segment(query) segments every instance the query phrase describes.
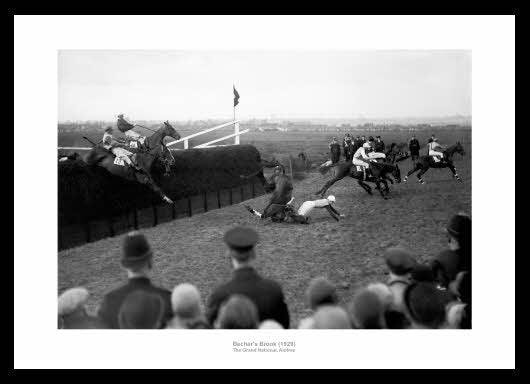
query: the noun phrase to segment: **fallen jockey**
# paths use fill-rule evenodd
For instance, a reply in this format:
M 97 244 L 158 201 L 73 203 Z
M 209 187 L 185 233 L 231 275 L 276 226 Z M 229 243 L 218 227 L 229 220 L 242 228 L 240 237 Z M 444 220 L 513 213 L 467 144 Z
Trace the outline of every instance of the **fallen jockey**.
M 105 132 L 103 138 L 103 147 L 108 150 L 112 152 L 116 157 L 118 165 L 122 161 L 126 163 L 131 167 L 137 170 L 141 170 L 141 168 L 136 165 L 131 159 L 130 156 L 134 156 L 136 155 L 120 146 L 123 144 L 114 139 L 112 133 L 113 129 L 110 126 L 105 129 Z
M 325 208 L 330 215 L 337 221 L 339 221 L 339 217 L 346 217 L 340 214 L 332 205 L 335 201 L 335 197 L 331 195 L 326 199 L 322 199 L 311 201 L 306 201 L 301 205 L 296 213 L 293 205 L 294 197 L 285 205 L 285 217 L 283 221 L 290 223 L 308 224 L 309 222 L 310 215 L 314 208 Z M 251 213 L 261 218 L 263 214 L 246 205 L 245 204 L 246 209 Z

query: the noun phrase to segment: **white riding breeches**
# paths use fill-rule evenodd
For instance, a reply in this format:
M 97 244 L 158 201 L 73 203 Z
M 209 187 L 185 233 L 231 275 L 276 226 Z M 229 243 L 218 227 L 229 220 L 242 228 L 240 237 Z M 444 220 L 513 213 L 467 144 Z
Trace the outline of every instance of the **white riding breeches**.
M 369 167 L 369 164 L 366 162 L 362 160 L 355 158 L 353 158 L 352 163 L 357 166 Z
M 441 158 L 443 158 L 443 153 L 441 152 L 436 151 L 432 150 L 430 150 L 429 153 L 430 156 L 437 156 Z
M 113 147 L 111 151 L 116 157 L 125 158 L 123 157 L 127 158 L 133 154 L 133 153 L 123 148 L 119 147 Z

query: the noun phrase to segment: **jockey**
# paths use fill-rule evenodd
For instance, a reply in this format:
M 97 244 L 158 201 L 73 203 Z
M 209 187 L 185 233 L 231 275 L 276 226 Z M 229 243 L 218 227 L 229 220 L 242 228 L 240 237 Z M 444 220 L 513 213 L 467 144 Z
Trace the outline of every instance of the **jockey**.
M 372 159 L 371 159 L 367 152 L 370 153 L 372 149 L 371 145 L 367 142 L 366 142 L 356 151 L 353 157 L 352 162 L 354 165 L 363 167 L 362 168 L 364 177 L 362 178 L 366 179 L 366 168 L 370 166 L 369 165 L 368 161 L 376 161 Z
M 112 152 L 116 157 L 124 161 L 130 166 L 137 170 L 141 169 L 131 160 L 129 156 L 134 155 L 133 153 L 129 151 L 122 147 L 120 142 L 115 139 L 112 134 L 113 128 L 110 126 L 105 129 L 105 131 L 102 142 L 103 142 L 103 147 L 108 150 Z
M 440 151 L 443 150 L 442 146 L 438 143 L 438 139 L 433 137 L 433 141 L 428 144 L 428 151 L 429 156 L 432 156 L 435 162 L 440 162 L 438 161 L 443 160 L 444 156 L 443 152 Z
M 124 135 L 129 138 L 131 140 L 137 140 L 142 144 L 144 143 L 145 137 L 134 131 L 133 129 L 136 125 L 131 124 L 124 119 L 124 115 L 119 113 L 118 117 L 117 124 L 118 129 L 122 132 L 126 134 Z
M 326 199 L 322 199 L 311 201 L 305 201 L 299 208 L 297 212 L 298 215 L 306 218 L 306 222 L 307 222 L 311 213 L 314 208 L 325 208 L 332 217 L 337 221 L 339 221 L 339 217 L 345 217 L 342 215 L 331 205 L 336 201 L 334 196 L 330 194 Z

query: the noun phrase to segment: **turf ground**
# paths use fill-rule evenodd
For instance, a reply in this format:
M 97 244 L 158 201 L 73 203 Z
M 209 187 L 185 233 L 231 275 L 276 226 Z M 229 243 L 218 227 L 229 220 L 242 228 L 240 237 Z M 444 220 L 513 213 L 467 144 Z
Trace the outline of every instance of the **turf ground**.
M 428 260 L 447 245 L 443 230 L 450 217 L 461 210 L 471 213 L 471 157 L 470 130 L 463 141 L 467 156 L 455 155 L 455 164 L 463 182 L 459 183 L 453 180 L 449 169 L 431 169 L 425 175 L 426 185 L 417 184 L 415 175 L 409 178 L 409 182 L 391 185 L 390 199 L 385 201 L 377 194 L 370 196 L 351 178 L 341 180 L 329 189 L 328 193 L 337 196 L 336 208 L 347 216 L 339 222 L 334 221 L 325 210 L 313 210 L 311 225 L 281 224 L 260 221 L 245 210 L 242 205 L 235 205 L 167 223 L 143 230 L 155 250 L 153 282 L 171 289 L 176 283 L 191 282 L 199 288 L 205 300 L 217 285 L 230 278 L 231 268 L 222 239 L 224 232 L 236 224 L 253 226 L 261 236 L 257 251 L 256 267 L 260 273 L 281 282 L 291 314 L 291 326 L 296 326 L 307 310 L 304 293 L 310 279 L 317 276 L 325 276 L 338 285 L 341 301 L 347 302 L 358 288 L 370 282 L 386 280 L 383 253 L 386 247 L 400 244 L 410 249 L 418 260 Z M 58 291 L 77 286 L 85 286 L 91 293 L 89 309 L 94 311 L 105 292 L 122 283 L 126 277 L 119 265 L 121 235 L 63 251 L 58 254 Z M 313 171 L 302 180 L 295 181 L 293 194 L 297 208 L 303 201 L 317 198 L 312 194 L 329 178 Z M 266 204 L 268 195 L 243 202 L 260 211 Z M 411 166 L 408 159 L 401 163 L 402 177 Z M 266 143 L 254 142 L 265 158 Z M 318 149 L 324 154 L 327 142 L 323 142 Z M 282 152 L 295 155 L 294 147 Z M 448 137 L 444 142 L 452 144 Z

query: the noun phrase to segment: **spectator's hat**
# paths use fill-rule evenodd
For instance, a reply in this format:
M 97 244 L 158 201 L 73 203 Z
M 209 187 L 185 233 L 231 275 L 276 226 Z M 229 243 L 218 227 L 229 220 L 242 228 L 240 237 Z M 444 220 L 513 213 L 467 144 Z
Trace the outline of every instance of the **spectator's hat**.
M 353 300 L 349 306 L 350 314 L 355 325 L 360 328 L 367 329 L 378 329 L 383 327 L 382 322 L 384 311 L 384 306 L 379 297 L 375 292 L 364 288 L 361 292 L 354 296 Z
M 347 313 L 344 309 L 338 306 L 334 305 L 326 305 L 320 307 L 316 312 L 313 317 L 314 322 L 312 325 L 313 329 L 351 329 L 351 322 Z
M 446 307 L 453 299 L 452 295 L 446 290 L 441 290 L 431 283 L 420 282 L 409 285 L 404 292 L 404 299 L 406 307 L 411 318 L 418 324 L 431 328 L 438 328 L 444 323 L 446 314 Z
M 337 295 L 336 288 L 332 283 L 323 277 L 316 277 L 310 281 L 309 285 L 307 289 L 306 294 L 307 300 L 310 308 L 315 309 L 319 306 L 325 304 L 333 304 L 337 303 L 338 299 Z
M 58 316 L 66 316 L 74 312 L 83 306 L 84 306 L 89 297 L 89 292 L 85 288 L 81 287 L 77 287 L 75 288 L 69 289 L 64 292 L 59 296 L 58 301 Z
M 165 310 L 163 299 L 157 294 L 147 292 L 143 290 L 136 290 L 128 295 L 120 307 L 118 318 L 119 327 L 122 329 L 154 329 L 162 327 L 162 321 Z
M 336 200 L 334 195 L 329 195 L 327 198 L 328 201 L 331 202 L 335 202 Z
M 459 238 L 462 234 L 471 235 L 471 218 L 467 215 L 463 213 L 458 213 L 460 214 L 455 215 L 451 218 L 449 223 L 446 229 L 448 233 L 457 238 Z
M 191 318 L 199 316 L 201 313 L 201 300 L 200 293 L 194 285 L 187 283 L 177 285 L 173 290 L 171 297 L 171 301 L 173 313 L 178 316 L 184 318 Z
M 415 260 L 413 258 L 408 251 L 401 247 L 390 247 L 385 252 L 385 260 L 387 265 L 391 272 L 397 275 L 403 275 L 408 273 L 412 271 L 416 264 Z
M 248 227 L 242 226 L 237 226 L 227 231 L 224 236 L 224 240 L 229 247 L 235 250 L 243 252 L 252 249 L 257 243 L 259 239 L 257 233 L 252 229 Z
M 132 266 L 148 261 L 152 258 L 152 250 L 145 236 L 141 233 L 137 231 L 132 231 L 126 235 L 123 242 L 121 263 L 125 268 Z
M 111 132 L 113 131 L 113 127 L 112 126 L 108 126 L 105 128 L 105 132 Z

